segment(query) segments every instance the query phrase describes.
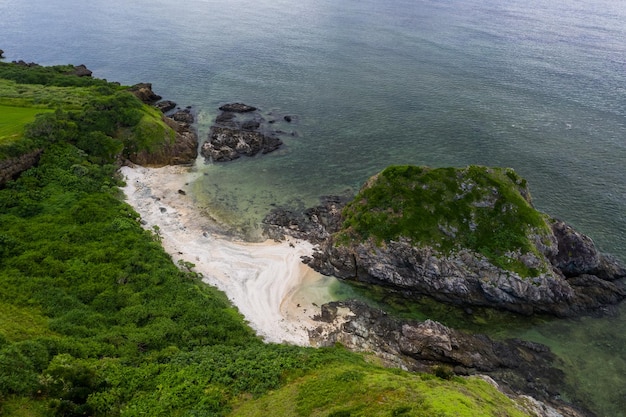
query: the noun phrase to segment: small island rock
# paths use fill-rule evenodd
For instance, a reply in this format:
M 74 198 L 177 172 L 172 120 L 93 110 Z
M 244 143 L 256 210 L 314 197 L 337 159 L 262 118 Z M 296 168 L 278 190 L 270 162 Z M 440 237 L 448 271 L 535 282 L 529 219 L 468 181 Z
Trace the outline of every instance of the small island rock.
M 247 105 L 242 103 L 229 103 L 231 104 L 226 104 L 219 107 L 219 110 L 226 112 L 240 113 L 244 113 L 256 111 L 257 109 L 256 107 Z
M 313 241 L 320 244 L 313 257 L 306 259 L 310 266 L 322 273 L 344 279 L 390 287 L 409 296 L 429 296 L 439 301 L 463 307 L 486 306 L 523 314 L 546 313 L 558 316 L 572 316 L 601 311 L 626 299 L 626 291 L 620 279 L 626 276 L 626 270 L 619 261 L 600 252 L 590 238 L 575 231 L 567 224 L 535 210 L 532 206 L 526 182 L 511 170 L 473 166 L 465 168 L 430 168 L 405 166 L 388 168 L 368 181 L 357 196 L 341 210 L 335 210 L 340 219 L 322 224 L 317 216 L 295 216 L 291 220 L 278 217 L 278 222 L 290 221 L 289 227 L 283 227 L 283 233 L 306 237 L 308 230 L 314 230 Z

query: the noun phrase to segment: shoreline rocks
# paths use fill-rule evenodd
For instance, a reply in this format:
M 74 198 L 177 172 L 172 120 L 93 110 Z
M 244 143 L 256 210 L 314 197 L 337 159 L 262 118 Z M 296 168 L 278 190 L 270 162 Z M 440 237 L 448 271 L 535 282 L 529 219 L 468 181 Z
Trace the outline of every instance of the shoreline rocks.
M 214 125 L 210 129 L 207 140 L 202 146 L 200 152 L 208 161 L 219 162 L 233 161 L 243 156 L 251 157 L 259 154 L 267 154 L 280 148 L 284 142 L 278 137 L 280 132 L 270 129 L 271 121 L 266 123 L 256 107 L 240 103 L 231 103 L 219 107 L 221 113 L 216 117 Z
M 313 346 L 332 346 L 338 342 L 351 350 L 374 354 L 388 366 L 398 367 L 412 371 L 431 372 L 448 378 L 454 374 L 463 376 L 486 375 L 497 382 L 501 391 L 514 398 L 525 394 L 546 403 L 566 416 L 593 416 L 590 411 L 570 406 L 559 399 L 560 394 L 566 389 L 563 372 L 558 367 L 558 359 L 545 345 L 514 339 L 496 341 L 484 335 L 473 335 L 452 329 L 432 320 L 417 322 L 394 319 L 384 312 L 357 301 L 330 302 L 322 306 L 320 315 L 314 318 L 320 325 L 309 333 Z

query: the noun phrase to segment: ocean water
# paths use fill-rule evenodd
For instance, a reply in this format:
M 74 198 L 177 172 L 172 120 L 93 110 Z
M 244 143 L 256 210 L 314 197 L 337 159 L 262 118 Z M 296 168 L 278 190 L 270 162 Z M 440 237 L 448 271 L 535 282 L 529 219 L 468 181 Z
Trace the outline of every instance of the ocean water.
M 390 164 L 415 164 L 435 166 L 494 165 L 512 167 L 529 182 L 536 207 L 566 221 L 593 238 L 600 248 L 626 261 L 626 3 L 621 0 L 356 0 L 189 0 L 183 3 L 160 0 L 28 0 L 0 0 L 0 47 L 9 61 L 19 59 L 47 64 L 86 64 L 96 76 L 128 84 L 149 81 L 158 93 L 183 105 L 192 105 L 198 113 L 200 136 L 204 138 L 220 104 L 236 100 L 257 106 L 268 119 L 290 114 L 294 122 L 276 122 L 275 127 L 285 131 L 284 148 L 277 152 L 224 165 L 200 163 L 198 168 L 206 174 L 194 186 L 199 203 L 236 231 L 252 239 L 258 237 L 260 220 L 273 205 L 309 206 L 322 194 L 355 192 L 366 179 Z M 626 417 L 626 307 L 618 318 L 557 320 L 524 329 L 512 328 L 510 334 L 547 343 L 559 354 L 579 397 L 600 416 Z

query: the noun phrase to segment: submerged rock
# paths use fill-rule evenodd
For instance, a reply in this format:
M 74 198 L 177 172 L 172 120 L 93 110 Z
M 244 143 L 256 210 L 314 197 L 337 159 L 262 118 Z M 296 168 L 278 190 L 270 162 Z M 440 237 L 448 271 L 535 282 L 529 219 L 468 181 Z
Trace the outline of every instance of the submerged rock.
M 591 239 L 575 231 L 565 223 L 538 212 L 532 206 L 526 183 L 511 170 L 481 167 L 433 169 L 421 167 L 391 167 L 368 181 L 357 196 L 340 211 L 334 210 L 338 218 L 324 224 L 309 216 L 294 217 L 294 223 L 283 229 L 284 233 L 306 235 L 313 225 L 317 228 L 310 239 L 320 245 L 313 257 L 305 260 L 317 271 L 343 279 L 388 286 L 416 296 L 427 295 L 439 301 L 467 307 L 486 306 L 524 314 L 547 313 L 559 316 L 572 316 L 601 310 L 626 298 L 626 292 L 619 279 L 626 276 L 626 269 L 615 259 L 599 252 Z
M 0 160 L 0 188 L 9 181 L 15 178 L 24 171 L 36 165 L 43 150 L 42 149 L 38 149 L 17 157 Z

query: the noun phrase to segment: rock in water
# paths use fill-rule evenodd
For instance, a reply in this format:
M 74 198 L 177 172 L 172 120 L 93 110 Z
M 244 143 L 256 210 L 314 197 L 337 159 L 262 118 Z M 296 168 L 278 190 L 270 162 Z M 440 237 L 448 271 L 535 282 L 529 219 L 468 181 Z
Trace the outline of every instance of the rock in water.
M 626 291 L 618 279 L 626 276 L 626 269 L 616 260 L 599 252 L 591 239 L 575 231 L 565 223 L 533 209 L 526 181 L 509 169 L 480 167 L 430 169 L 426 167 L 397 166 L 390 167 L 368 180 L 357 196 L 343 209 L 338 229 L 330 230 L 309 264 L 319 272 L 344 279 L 389 286 L 417 296 L 427 295 L 437 300 L 465 307 L 488 306 L 524 314 L 547 313 L 559 316 L 574 316 L 615 304 L 626 298 Z M 295 228 L 285 232 L 291 234 Z
M 250 156 L 269 153 L 279 148 L 283 143 L 281 139 L 277 137 L 277 132 L 273 131 L 265 126 L 263 117 L 256 112 L 257 108 L 241 103 L 234 103 L 219 107 L 222 112 L 216 118 L 215 123 L 211 128 L 207 140 L 202 146 L 200 151 L 202 156 L 214 162 L 223 162 L 235 160 L 242 156 Z
M 242 103 L 232 103 L 230 104 L 226 104 L 220 107 L 219 106 L 219 110 L 226 112 L 241 113 L 252 112 L 257 110 L 257 108 L 252 106 L 247 105 Z

